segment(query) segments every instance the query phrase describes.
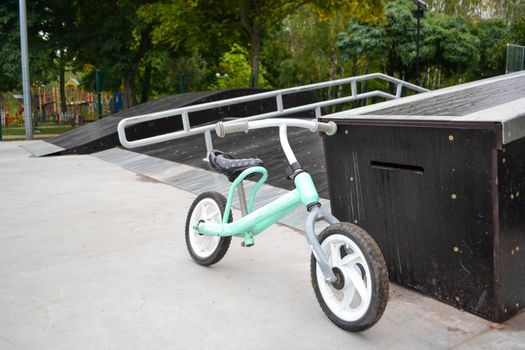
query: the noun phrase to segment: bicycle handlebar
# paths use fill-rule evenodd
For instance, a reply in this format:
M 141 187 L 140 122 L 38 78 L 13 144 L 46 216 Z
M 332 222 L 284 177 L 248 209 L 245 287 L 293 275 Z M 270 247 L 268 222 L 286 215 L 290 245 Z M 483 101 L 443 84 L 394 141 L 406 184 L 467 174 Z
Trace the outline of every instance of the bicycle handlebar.
M 215 123 L 215 130 L 218 137 L 224 137 L 226 134 L 240 132 L 246 132 L 251 129 L 256 129 L 270 127 L 278 127 L 282 125 L 304 128 L 308 129 L 312 132 L 318 131 L 321 132 L 325 132 L 329 137 L 335 134 L 337 130 L 337 125 L 331 121 L 327 123 L 318 122 L 316 119 L 309 121 L 298 119 L 281 118 L 279 119 L 271 119 L 252 121 L 241 120 L 241 121 L 221 122 Z
M 249 125 L 247 121 L 235 121 L 233 122 L 226 122 L 228 123 L 221 122 L 217 122 L 215 125 L 215 129 L 217 136 L 223 138 L 226 134 L 230 133 L 241 132 L 247 132 L 249 129 Z

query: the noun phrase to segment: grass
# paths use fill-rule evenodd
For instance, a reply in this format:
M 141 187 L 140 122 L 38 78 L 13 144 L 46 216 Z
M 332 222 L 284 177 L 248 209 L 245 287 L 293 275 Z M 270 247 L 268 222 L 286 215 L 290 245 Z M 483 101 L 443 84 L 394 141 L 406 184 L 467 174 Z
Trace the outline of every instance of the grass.
M 38 137 L 38 135 L 49 135 L 49 137 L 63 133 L 73 129 L 73 127 L 69 124 L 62 125 L 58 124 L 54 124 L 52 125 L 38 125 L 35 127 L 33 132 L 35 137 Z M 6 141 L 9 140 L 16 140 L 25 139 L 25 131 L 23 125 L 19 125 L 17 126 L 7 126 L 9 127 L 2 126 L 2 139 Z

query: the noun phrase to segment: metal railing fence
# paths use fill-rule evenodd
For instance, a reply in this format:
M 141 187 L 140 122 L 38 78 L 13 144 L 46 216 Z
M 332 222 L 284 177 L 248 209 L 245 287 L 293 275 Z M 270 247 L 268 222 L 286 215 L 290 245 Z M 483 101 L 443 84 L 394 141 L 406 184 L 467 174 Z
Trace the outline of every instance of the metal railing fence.
M 317 118 L 321 117 L 323 107 L 333 106 L 369 98 L 380 97 L 388 100 L 401 97 L 405 87 L 416 92 L 424 92 L 429 91 L 421 87 L 381 73 L 373 73 L 365 75 L 335 80 L 279 90 L 270 91 L 257 94 L 200 104 L 132 117 L 122 120 L 118 126 L 119 139 L 122 145 L 128 148 L 134 148 L 204 133 L 207 151 L 213 149 L 211 135 L 214 125 L 207 125 L 194 127 L 190 126 L 190 113 L 200 111 L 229 106 L 236 104 L 251 102 L 271 98 L 275 98 L 276 107 L 275 111 L 253 115 L 242 119 L 253 120 L 278 117 L 314 110 Z M 164 118 L 178 117 L 182 119 L 183 130 L 168 133 L 131 141 L 126 138 L 125 129 L 133 125 Z M 285 108 L 283 102 L 283 96 L 304 92 L 346 85 L 350 84 L 350 95 L 295 107 Z M 357 83 L 371 80 L 377 79 L 394 84 L 396 88 L 396 95 L 378 90 L 367 92 L 358 93 Z

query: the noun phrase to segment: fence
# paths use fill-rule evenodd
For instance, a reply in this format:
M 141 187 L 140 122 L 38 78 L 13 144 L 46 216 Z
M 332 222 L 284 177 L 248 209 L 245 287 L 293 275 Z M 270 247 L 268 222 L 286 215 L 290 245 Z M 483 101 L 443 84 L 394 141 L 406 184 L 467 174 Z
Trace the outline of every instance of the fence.
M 83 118 L 69 114 L 63 114 L 60 118 L 56 115 L 48 116 L 47 117 L 42 115 L 33 116 L 33 139 L 38 140 L 44 140 L 61 134 L 82 125 L 86 122 Z M 25 124 L 23 116 L 24 115 L 11 118 L 2 115 L 0 122 L 0 141 L 10 141 L 25 140 Z
M 86 93 L 78 93 L 75 100 L 70 99 L 67 104 L 67 111 L 64 113 L 60 107 L 60 102 L 58 92 L 53 91 L 58 88 L 48 89 L 54 93 L 46 92 L 41 93 L 40 88 L 33 88 L 31 105 L 34 107 L 32 118 L 33 129 L 33 139 L 40 140 L 47 139 L 61 134 L 91 121 L 97 120 L 96 103 L 92 94 Z M 0 141 L 6 141 L 25 140 L 25 131 L 24 110 L 21 104 L 22 95 L 8 94 L 0 94 Z M 110 94 L 106 94 L 102 101 L 103 115 L 109 115 L 113 114 L 113 101 L 115 97 L 112 98 Z
M 525 56 L 525 46 L 516 45 L 512 44 L 508 44 L 507 47 L 506 70 L 506 74 L 513 72 L 520 71 L 524 70 Z

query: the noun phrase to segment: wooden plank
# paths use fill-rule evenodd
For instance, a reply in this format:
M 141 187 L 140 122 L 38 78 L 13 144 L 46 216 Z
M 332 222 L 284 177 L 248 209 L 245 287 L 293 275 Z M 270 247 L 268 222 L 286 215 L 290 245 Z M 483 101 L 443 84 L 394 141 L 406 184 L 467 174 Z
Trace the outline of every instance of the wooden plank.
M 478 86 L 462 90 L 439 95 L 382 109 L 377 109 L 372 112 L 366 113 L 362 115 L 389 115 L 408 116 L 412 115 L 433 116 L 463 116 L 489 108 L 516 100 L 525 96 L 525 74 L 516 78 L 501 81 L 491 82 Z
M 293 188 L 293 183 L 285 178 L 284 171 L 288 164 L 281 148 L 277 128 L 255 130 L 245 133 L 228 135 L 224 138 L 219 138 L 212 132 L 212 138 L 214 147 L 237 158 L 246 158 L 257 157 L 263 160 L 265 165 L 269 172 L 268 184 L 288 190 Z M 318 133 L 313 133 L 305 129 L 291 128 L 289 132 L 289 140 L 298 160 L 302 165 L 312 176 L 322 198 L 329 198 L 322 140 Z M 199 135 L 135 149 L 134 151 L 152 156 L 185 164 L 204 169 L 209 169 L 208 164 L 202 160 L 206 155 L 206 149 L 203 135 Z
M 365 228 L 377 241 L 386 259 L 391 279 L 455 306 L 489 319 L 493 319 L 494 291 L 493 248 L 494 232 L 492 190 L 492 152 L 497 142 L 495 128 L 470 130 L 466 129 L 344 125 L 341 119 L 339 131 L 335 136 L 325 139 L 326 155 L 332 211 L 339 219 L 354 222 Z
M 525 306 L 525 182 L 525 139 L 521 139 L 504 146 L 503 150 L 499 151 L 497 157 L 498 178 L 499 240 L 494 255 L 498 258 L 495 263 L 499 301 L 495 306 L 495 311 L 501 320 L 505 320 L 517 313 Z

